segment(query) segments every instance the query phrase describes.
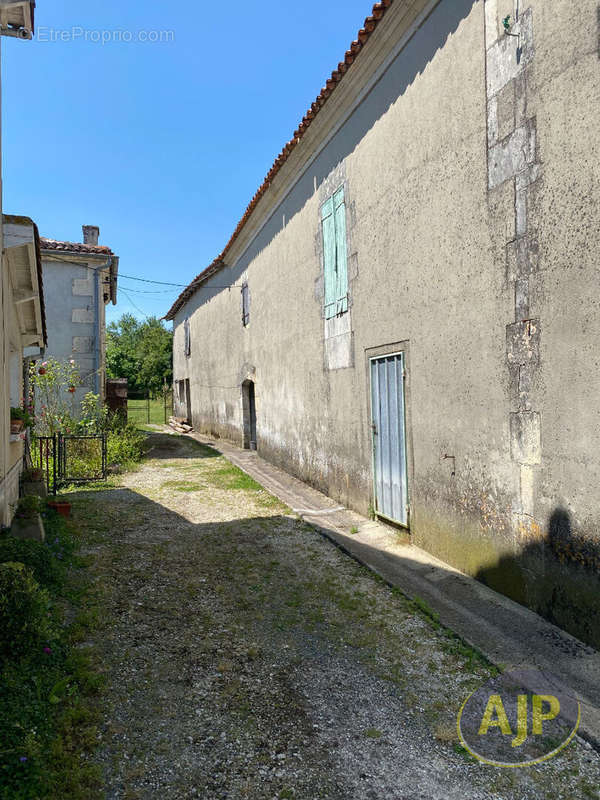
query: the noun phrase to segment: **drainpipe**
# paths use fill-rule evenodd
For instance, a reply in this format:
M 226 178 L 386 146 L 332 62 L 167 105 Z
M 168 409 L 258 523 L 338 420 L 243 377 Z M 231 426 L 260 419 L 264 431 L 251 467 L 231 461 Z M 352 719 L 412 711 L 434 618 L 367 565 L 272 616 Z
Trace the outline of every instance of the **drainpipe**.
M 99 287 L 100 273 L 98 267 L 95 272 L 94 290 L 96 319 L 96 329 L 95 342 L 94 363 L 95 385 L 95 393 L 99 395 L 100 393 L 99 388 L 100 378 L 99 374 L 100 356 L 100 321 L 99 298 Z
M 96 319 L 95 346 L 94 351 L 95 394 L 101 395 L 100 376 L 101 338 L 100 303 L 101 295 L 100 290 L 101 272 L 106 269 L 110 269 L 113 264 L 113 257 L 109 256 L 106 263 L 100 266 L 93 268 L 95 272 L 94 292 Z

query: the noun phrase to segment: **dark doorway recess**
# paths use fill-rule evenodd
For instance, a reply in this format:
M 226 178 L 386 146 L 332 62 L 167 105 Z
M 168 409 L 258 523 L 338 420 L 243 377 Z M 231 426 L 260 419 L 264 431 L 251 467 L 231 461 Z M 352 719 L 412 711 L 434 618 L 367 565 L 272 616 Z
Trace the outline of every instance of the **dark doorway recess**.
M 243 445 L 245 449 L 257 450 L 256 424 L 255 386 L 252 380 L 246 380 L 242 385 L 243 417 Z

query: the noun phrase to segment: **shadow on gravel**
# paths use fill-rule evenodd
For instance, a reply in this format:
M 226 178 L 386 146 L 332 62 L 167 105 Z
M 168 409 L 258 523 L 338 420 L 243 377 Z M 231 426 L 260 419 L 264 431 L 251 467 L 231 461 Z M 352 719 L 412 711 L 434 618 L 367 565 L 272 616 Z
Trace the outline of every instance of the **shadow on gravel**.
M 411 785 L 411 797 L 484 799 L 485 776 L 453 747 L 456 716 L 461 701 L 487 677 L 487 668 L 441 631 L 426 603 L 407 603 L 390 590 L 380 600 L 382 612 L 400 622 L 415 618 L 414 631 L 408 623 L 399 648 L 381 635 L 373 609 L 378 590 L 374 578 L 365 592 L 355 592 L 350 581 L 356 568 L 331 558 L 320 540 L 299 521 L 283 513 L 265 514 L 244 489 L 245 508 L 232 489 L 228 519 L 218 518 L 192 521 L 203 513 L 197 501 L 211 496 L 210 486 L 185 496 L 169 495 L 167 500 L 176 510 L 126 487 L 95 493 L 81 491 L 69 495 L 88 550 L 94 551 L 92 571 L 106 598 L 105 624 L 97 639 L 108 674 L 100 755 L 109 800 L 126 797 L 219 800 L 226 797 L 358 800 L 398 796 L 398 784 Z M 218 455 L 195 442 L 152 433 L 158 451 L 173 440 L 177 449 L 165 448 L 174 459 Z M 494 768 L 495 786 L 506 800 L 523 796 Z M 362 544 L 361 558 L 377 566 L 378 551 Z M 398 571 L 415 569 L 409 558 L 393 557 Z M 431 628 L 422 626 L 417 607 L 434 618 Z M 540 799 L 557 796 L 539 791 Z M 443 571 L 442 581 L 455 579 Z M 468 671 L 474 685 L 463 680 Z
M 390 796 L 395 782 L 396 750 L 402 737 L 397 694 L 392 684 L 383 698 L 379 681 L 362 705 L 353 699 L 351 714 L 341 700 L 331 708 L 338 728 L 348 735 L 354 766 L 349 776 L 340 766 L 344 749 L 321 732 L 323 712 L 316 696 L 316 710 L 298 688 L 305 671 L 315 671 L 326 684 L 323 693 L 329 694 L 329 682 L 339 685 L 327 639 L 304 632 L 307 612 L 315 614 L 315 628 L 322 629 L 321 603 L 340 603 L 335 588 L 325 583 L 329 596 L 322 597 L 309 583 L 309 574 L 293 574 L 293 563 L 308 532 L 297 520 L 281 514 L 249 516 L 223 521 L 194 522 L 160 503 L 124 487 L 93 494 L 85 491 L 71 493 L 74 516 L 82 527 L 86 548 L 93 547 L 95 581 L 102 585 L 105 605 L 104 626 L 96 639 L 108 677 L 99 759 L 103 770 L 107 798 L 200 798 L 327 797 L 334 800 L 367 798 L 360 790 L 367 783 L 378 796 Z M 379 766 L 371 769 L 364 731 L 376 724 L 383 729 L 387 719 L 374 719 L 375 698 L 396 723 L 390 747 L 378 746 Z M 339 614 L 352 613 L 354 600 L 348 599 Z M 350 661 L 345 669 L 356 675 L 357 665 Z
M 198 442 L 193 439 L 187 437 L 183 438 L 174 435 L 157 432 L 149 432 L 145 431 L 147 439 L 147 458 L 154 459 L 199 459 L 220 457 L 220 453 L 209 446 Z

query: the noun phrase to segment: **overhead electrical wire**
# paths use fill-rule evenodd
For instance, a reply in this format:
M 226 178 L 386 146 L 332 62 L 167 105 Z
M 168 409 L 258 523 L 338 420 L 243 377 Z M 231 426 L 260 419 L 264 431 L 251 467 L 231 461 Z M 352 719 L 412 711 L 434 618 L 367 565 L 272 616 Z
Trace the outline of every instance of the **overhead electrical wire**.
M 189 284 L 183 284 L 161 281 L 128 275 L 123 273 L 119 273 L 116 277 L 117 281 L 124 279 L 153 284 L 173 287 L 179 289 L 186 289 L 192 287 L 193 281 Z M 221 289 L 242 288 L 242 284 L 234 284 L 224 285 L 210 285 L 203 287 L 195 287 L 195 291 L 201 288 L 212 289 Z M 145 293 L 149 294 L 154 293 L 158 294 L 163 293 L 168 293 L 168 290 L 152 292 L 153 291 L 134 290 L 132 287 L 129 291 L 137 293 Z M 48 260 L 61 262 L 65 260 L 59 256 L 44 255 L 44 260 Z M 76 264 L 81 268 L 87 269 L 91 271 L 97 271 L 98 267 L 93 267 L 83 264 Z M 118 286 L 124 293 L 125 291 L 122 286 Z
M 133 276 L 127 275 L 123 273 L 119 273 L 119 278 L 125 278 L 142 282 L 157 284 L 176 287 L 181 288 L 187 288 L 188 284 L 182 284 L 160 281 Z
M 128 291 L 135 293 L 150 294 L 154 294 L 163 295 L 168 293 L 172 293 L 178 290 L 173 289 L 171 290 L 137 290 L 132 288 L 128 286 L 124 288 L 121 285 L 119 288 L 123 291 L 127 290 Z
M 122 273 L 119 273 L 119 279 L 124 278 L 152 284 L 157 284 L 182 288 L 192 288 L 193 281 L 189 284 L 184 285 L 166 282 L 126 275 Z M 211 289 L 228 289 L 236 287 L 241 288 L 242 284 L 237 284 L 222 285 L 209 285 L 205 287 L 196 287 L 196 289 L 202 288 Z
M 149 318 L 148 315 L 137 306 L 129 296 L 125 290 L 121 290 L 124 295 L 125 293 L 125 295 L 129 301 L 132 307 L 141 314 L 147 319 Z

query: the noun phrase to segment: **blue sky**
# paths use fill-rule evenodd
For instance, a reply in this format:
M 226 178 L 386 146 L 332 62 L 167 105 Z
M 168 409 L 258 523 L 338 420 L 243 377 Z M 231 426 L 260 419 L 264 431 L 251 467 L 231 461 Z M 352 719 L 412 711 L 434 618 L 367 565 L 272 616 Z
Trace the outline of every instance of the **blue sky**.
M 187 0 L 169 4 L 156 0 L 108 0 L 85 4 L 78 0 L 37 0 L 35 41 L 2 40 L 3 166 L 5 212 L 30 215 L 38 223 L 41 235 L 80 242 L 82 224 L 98 224 L 102 241 L 120 255 L 122 274 L 186 284 L 223 249 L 245 208 L 273 162 L 372 8 L 362 0 L 307 0 L 293 4 L 280 2 L 209 4 Z M 146 315 L 165 313 L 177 293 L 149 294 L 162 288 L 122 278 L 119 305 L 109 310 L 109 321 L 128 311 L 140 316 L 130 300 Z M 172 32 L 172 41 L 157 43 L 135 41 L 140 32 Z M 118 40 L 99 44 L 104 30 Z

